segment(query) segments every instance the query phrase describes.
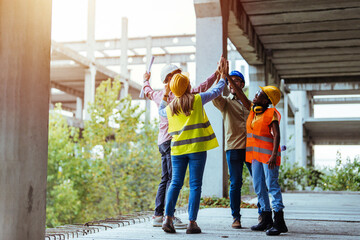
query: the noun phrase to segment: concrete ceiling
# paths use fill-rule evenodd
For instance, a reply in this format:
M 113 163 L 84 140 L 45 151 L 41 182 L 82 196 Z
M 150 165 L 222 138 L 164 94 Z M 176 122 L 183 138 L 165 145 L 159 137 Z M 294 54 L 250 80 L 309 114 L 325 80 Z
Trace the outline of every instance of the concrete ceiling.
M 360 81 L 360 0 L 349 0 L 343 1 L 333 0 L 228 0 L 229 10 L 228 34 L 231 41 L 249 64 L 265 64 L 275 79 L 285 79 L 286 83 L 296 83 L 308 79 L 312 83 L 319 83 L 331 81 L 340 81 L 355 82 Z

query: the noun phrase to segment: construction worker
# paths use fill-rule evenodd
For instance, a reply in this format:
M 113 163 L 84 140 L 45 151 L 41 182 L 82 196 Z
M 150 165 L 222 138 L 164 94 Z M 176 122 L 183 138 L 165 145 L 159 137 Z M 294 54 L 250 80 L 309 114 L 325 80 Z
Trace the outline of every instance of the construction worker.
M 267 230 L 266 235 L 278 235 L 287 232 L 288 230 L 284 220 L 282 195 L 280 187 L 278 183 L 279 167 L 281 162 L 280 137 L 279 123 L 281 116 L 275 107 L 280 100 L 281 92 L 276 86 L 266 86 L 261 88 L 256 94 L 247 121 L 246 161 L 252 164 L 253 183 L 261 208 L 261 221 L 250 228 L 255 231 L 262 231 Z M 274 211 L 274 221 L 272 215 L 269 198 L 269 192 L 272 196 L 272 207 Z M 269 108 L 270 104 L 272 104 L 273 108 Z
M 173 136 L 171 146 L 171 156 L 173 171 L 172 181 L 167 194 L 165 210 L 165 218 L 162 228 L 165 232 L 172 233 L 176 233 L 173 222 L 174 209 L 184 180 L 187 167 L 189 165 L 190 180 L 189 178 L 190 189 L 188 209 L 189 217 L 189 223 L 186 232 L 188 234 L 202 233 L 196 222 L 197 216 L 199 210 L 202 182 L 203 174 L 208 150 L 212 149 L 218 146 L 217 140 L 213 130 L 205 112 L 203 105 L 220 95 L 225 85 L 225 81 L 222 73 L 222 78 L 213 89 L 207 92 L 196 94 L 191 94 L 191 88 L 189 78 L 183 74 L 175 74 L 170 83 L 167 85 L 163 100 L 160 105 L 159 110 L 160 116 L 168 118 L 169 126 L 169 133 Z M 177 97 L 167 106 L 167 100 L 170 90 Z
M 230 189 L 229 191 L 231 212 L 233 217 L 233 222 L 231 226 L 234 228 L 241 228 L 241 216 L 240 212 L 243 166 L 246 165 L 246 166 L 252 176 L 251 167 L 251 163 L 245 161 L 246 145 L 246 121 L 249 114 L 251 103 L 242 91 L 245 85 L 245 77 L 237 70 L 231 72 L 229 77 L 227 77 L 228 80 L 232 80 L 230 84 L 230 95 L 226 97 L 220 96 L 213 100 L 214 106 L 219 109 L 222 114 L 224 122 L 225 140 L 225 146 L 226 156 L 230 177 Z M 241 94 L 235 92 L 235 87 L 239 91 L 241 91 Z
M 170 154 L 171 148 L 170 144 L 171 142 L 171 136 L 168 132 L 168 122 L 167 118 L 160 116 L 159 130 L 158 139 L 158 145 L 159 151 L 161 155 L 161 160 L 162 172 L 161 181 L 158 187 L 155 202 L 155 212 L 152 218 L 152 223 L 154 227 L 162 227 L 166 193 L 171 181 L 172 173 L 171 158 Z M 158 91 L 154 91 L 149 84 L 149 80 L 151 76 L 151 73 L 144 73 L 144 94 L 151 100 L 155 102 L 158 108 L 162 100 L 165 90 Z M 168 64 L 162 68 L 161 73 L 161 80 L 165 85 L 170 81 L 174 74 L 181 73 L 181 69 L 173 64 Z M 197 87 L 192 89 L 192 93 L 204 92 L 210 88 L 213 84 L 217 77 L 217 73 L 215 72 L 204 82 Z M 180 219 L 174 216 L 174 226 L 177 228 L 186 228 L 186 224 L 182 223 Z M 167 100 L 167 103 L 169 103 L 174 99 L 174 95 L 171 91 Z

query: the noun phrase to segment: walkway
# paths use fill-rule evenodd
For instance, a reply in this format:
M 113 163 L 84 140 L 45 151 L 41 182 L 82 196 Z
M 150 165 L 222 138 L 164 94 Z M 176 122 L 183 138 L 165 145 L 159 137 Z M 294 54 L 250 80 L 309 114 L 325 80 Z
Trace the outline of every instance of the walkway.
M 289 233 L 280 235 L 282 240 L 293 239 L 360 239 L 360 193 L 345 193 L 287 193 L 283 194 L 284 202 L 286 206 L 285 213 L 285 218 L 289 229 Z M 255 240 L 272 238 L 266 236 L 264 232 L 254 232 L 250 230 L 250 226 L 257 223 L 257 209 L 242 209 L 242 220 L 243 228 L 238 230 L 229 227 L 232 221 L 229 209 L 203 209 L 199 211 L 198 222 L 204 233 L 197 235 L 189 235 L 185 234 L 185 230 L 178 230 L 176 234 L 169 234 L 165 233 L 159 228 L 155 228 L 148 222 L 131 225 L 101 232 L 78 238 L 82 240 L 103 240 L 126 239 L 138 240 L 143 239 L 192 239 L 201 240 L 224 239 L 244 239 Z M 186 220 L 188 214 L 180 214 L 179 218 Z M 250 201 L 256 201 L 256 198 Z

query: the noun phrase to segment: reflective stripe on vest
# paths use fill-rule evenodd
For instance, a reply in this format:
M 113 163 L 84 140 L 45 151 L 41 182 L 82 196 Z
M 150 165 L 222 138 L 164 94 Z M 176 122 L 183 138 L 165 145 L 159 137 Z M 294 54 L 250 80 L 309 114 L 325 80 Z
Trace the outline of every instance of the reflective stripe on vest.
M 185 126 L 182 130 L 178 131 L 169 132 L 169 133 L 171 136 L 176 135 L 180 135 L 183 131 L 192 130 L 200 128 L 206 128 L 210 126 L 210 122 L 208 121 L 205 123 L 201 123 L 190 125 Z
M 256 152 L 265 154 L 272 155 L 272 151 L 270 150 L 258 147 L 246 147 L 246 152 Z M 277 155 L 277 157 L 280 157 L 281 156 L 281 152 L 278 152 Z
M 197 143 L 200 142 L 209 141 L 217 137 L 215 135 L 214 133 L 209 136 L 195 138 L 183 140 L 177 141 L 175 142 L 171 142 L 171 146 L 173 147 L 174 146 L 179 146 L 187 144 Z
M 255 138 L 266 142 L 270 142 L 273 143 L 273 138 L 263 137 L 265 136 L 259 136 L 255 134 L 251 133 L 248 133 L 247 136 L 247 138 Z

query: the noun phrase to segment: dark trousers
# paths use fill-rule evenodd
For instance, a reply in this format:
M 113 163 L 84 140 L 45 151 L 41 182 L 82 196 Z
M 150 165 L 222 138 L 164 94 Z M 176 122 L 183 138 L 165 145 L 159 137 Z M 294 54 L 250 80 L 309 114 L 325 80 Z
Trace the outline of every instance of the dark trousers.
M 159 151 L 161 154 L 162 174 L 161 179 L 156 196 L 155 203 L 155 215 L 158 216 L 162 216 L 164 212 L 165 200 L 166 194 L 172 178 L 172 173 L 171 154 L 171 150 L 170 143 L 171 145 L 171 140 L 169 140 L 159 145 Z
M 243 180 L 242 176 L 243 172 L 243 168 L 244 164 L 245 164 L 249 171 L 251 176 L 252 174 L 251 164 L 245 161 L 245 149 L 235 149 L 233 150 L 227 150 L 226 155 L 230 176 L 230 189 L 229 193 L 230 197 L 230 204 L 232 215 L 234 219 L 240 220 L 241 216 L 240 213 L 241 195 L 241 191 Z

